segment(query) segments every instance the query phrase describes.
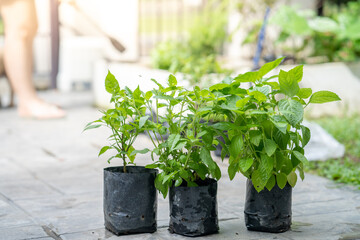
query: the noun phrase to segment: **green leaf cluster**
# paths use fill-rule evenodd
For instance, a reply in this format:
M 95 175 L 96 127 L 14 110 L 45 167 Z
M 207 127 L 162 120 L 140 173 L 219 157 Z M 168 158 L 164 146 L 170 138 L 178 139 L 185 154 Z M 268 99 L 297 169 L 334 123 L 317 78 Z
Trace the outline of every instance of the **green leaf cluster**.
M 115 107 L 102 112 L 102 117 L 87 124 L 84 130 L 94 129 L 103 126 L 107 127 L 111 130 L 111 134 L 108 139 L 110 144 L 102 147 L 99 153 L 99 156 L 110 150 L 115 150 L 115 154 L 108 159 L 109 164 L 112 159 L 117 158 L 122 159 L 124 173 L 126 170 L 126 166 L 130 164 L 135 164 L 134 161 L 137 153 L 143 154 L 149 151 L 149 149 L 135 150 L 133 145 L 138 135 L 146 130 L 145 125 L 146 122 L 149 117 L 145 114 L 147 109 L 146 104 L 146 99 L 150 96 L 142 92 L 138 86 L 134 91 L 133 91 L 126 87 L 121 89 L 118 82 L 113 74 L 109 71 L 105 80 L 105 88 L 107 92 L 111 94 L 111 98 L 110 102 L 114 104 Z
M 154 144 L 154 148 L 152 152 L 153 163 L 145 167 L 150 168 L 159 168 L 162 172 L 156 176 L 155 185 L 166 198 L 169 187 L 182 185 L 189 186 L 196 186 L 207 178 L 220 179 L 221 175 L 220 168 L 211 155 L 211 151 L 216 150 L 218 131 L 212 127 L 209 120 L 209 116 L 213 113 L 213 108 L 219 107 L 224 101 L 223 97 L 214 93 L 208 89 L 201 89 L 196 86 L 192 90 L 188 90 L 178 85 L 175 77 L 171 74 L 166 87 L 155 81 L 157 88 L 152 90 L 152 96 L 149 100 L 149 106 L 154 106 L 156 118 L 152 120 L 152 125 L 148 125 L 148 130 L 154 134 L 149 134 Z M 162 136 L 165 134 L 169 134 L 167 140 Z M 164 114 L 158 114 L 161 110 Z
M 264 65 L 257 71 L 241 74 L 230 81 L 221 83 L 221 88 L 217 86 L 218 95 L 223 95 L 225 100 L 222 104 L 222 109 L 230 109 L 227 113 L 227 122 L 214 123 L 213 128 L 227 131 L 228 142 L 225 142 L 222 155 L 230 154 L 228 172 L 230 179 L 233 179 L 238 171 L 251 180 L 258 192 L 266 188 L 270 190 L 277 184 L 282 189 L 287 183 L 294 187 L 299 177 L 304 180 L 304 167 L 308 162 L 304 154 L 304 148 L 310 139 L 310 130 L 302 124 L 304 113 L 304 109 L 309 103 L 316 104 L 341 100 L 336 94 L 328 91 L 319 91 L 314 93 L 308 88 L 300 88 L 299 84 L 303 75 L 303 66 L 298 66 L 288 71 L 281 70 L 278 75 L 267 77 L 266 74 L 277 67 L 284 58 L 280 58 Z M 251 88 L 241 88 L 243 83 L 251 84 Z

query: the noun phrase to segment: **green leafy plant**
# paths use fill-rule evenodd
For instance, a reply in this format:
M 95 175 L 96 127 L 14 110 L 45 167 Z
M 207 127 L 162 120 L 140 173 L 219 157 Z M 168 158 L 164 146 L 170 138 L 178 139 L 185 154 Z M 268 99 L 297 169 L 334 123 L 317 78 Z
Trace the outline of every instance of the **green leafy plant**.
M 196 87 L 192 90 L 188 90 L 178 85 L 175 76 L 169 75 L 168 86 L 163 86 L 154 80 L 158 87 L 152 91 L 153 96 L 149 100 L 149 106 L 155 104 L 156 112 L 156 119 L 148 120 L 146 124 L 147 129 L 154 134 L 149 134 L 156 137 L 153 142 L 154 146 L 152 153 L 154 163 L 146 166 L 148 168 L 158 168 L 163 171 L 156 176 L 155 185 L 162 193 L 166 197 L 169 187 L 184 185 L 191 187 L 201 185 L 204 180 L 211 177 L 216 179 L 220 179 L 221 175 L 220 169 L 217 164 L 213 159 L 210 152 L 215 149 L 215 145 L 217 144 L 216 133 L 207 121 L 202 120 L 204 115 L 209 114 L 211 109 L 208 104 L 217 103 L 218 98 L 208 90 Z M 163 133 L 168 133 L 169 137 L 166 140 L 161 137 Z M 157 114 L 162 110 L 164 114 Z M 160 135 L 161 139 L 156 138 Z M 154 158 L 158 155 L 158 159 Z
M 138 135 L 146 130 L 144 126 L 145 122 L 148 118 L 146 115 L 146 107 L 145 94 L 137 87 L 133 92 L 127 87 L 121 90 L 117 80 L 109 71 L 105 80 L 105 85 L 106 91 L 112 95 L 110 102 L 114 104 L 114 108 L 109 109 L 105 111 L 102 111 L 103 115 L 100 119 L 94 121 L 87 124 L 84 130 L 94 129 L 103 126 L 108 127 L 112 133 L 109 138 L 110 144 L 101 148 L 99 156 L 111 149 L 116 150 L 116 154 L 108 159 L 109 164 L 113 158 L 118 158 L 122 159 L 123 167 L 123 171 L 126 172 L 126 166 L 129 164 L 135 164 L 134 161 L 137 153 L 145 153 L 149 151 L 148 149 L 139 150 L 135 150 L 133 145 Z
M 298 66 L 287 72 L 282 70 L 278 75 L 268 77 L 264 76 L 278 66 L 284 58 L 266 64 L 257 71 L 240 74 L 232 80 L 225 81 L 217 85 L 217 90 L 226 96 L 227 101 L 226 105 L 230 111 L 226 114 L 229 122 L 222 122 L 217 126 L 223 126 L 227 131 L 229 141 L 225 144 L 228 148 L 223 148 L 223 155 L 230 153 L 228 172 L 230 179 L 234 178 L 237 172 L 241 173 L 252 181 L 256 190 L 260 191 L 266 188 L 270 190 L 277 184 L 282 190 L 288 182 L 293 188 L 297 181 L 297 170 L 301 179 L 304 179 L 304 165 L 308 163 L 304 155 L 304 148 L 310 139 L 310 130 L 301 124 L 306 106 L 310 104 L 316 104 L 341 100 L 336 94 L 329 91 L 312 92 L 311 88 L 300 88 L 299 84 L 303 75 L 303 66 Z M 247 89 L 239 87 L 246 84 L 251 86 Z

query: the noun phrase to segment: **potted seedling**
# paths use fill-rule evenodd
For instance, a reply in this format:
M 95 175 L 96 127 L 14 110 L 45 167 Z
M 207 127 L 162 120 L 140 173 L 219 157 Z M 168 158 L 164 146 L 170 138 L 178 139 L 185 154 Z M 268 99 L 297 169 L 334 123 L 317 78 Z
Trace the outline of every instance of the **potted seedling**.
M 109 138 L 110 144 L 101 148 L 99 156 L 109 150 L 114 150 L 114 155 L 108 159 L 109 164 L 111 160 L 122 159 L 122 166 L 104 168 L 104 210 L 105 228 L 118 235 L 122 234 L 139 233 L 151 233 L 156 231 L 157 227 L 156 219 L 157 207 L 157 192 L 154 185 L 155 177 L 156 179 L 157 169 L 150 169 L 140 166 L 135 166 L 135 158 L 137 153 L 146 153 L 149 149 L 135 150 L 133 145 L 138 135 L 145 130 L 144 124 L 148 117 L 145 113 L 145 94 L 140 91 L 139 87 L 132 91 L 128 88 L 120 89 L 118 82 L 112 74 L 108 72 L 105 82 L 106 91 L 112 95 L 110 102 L 112 103 L 114 107 L 103 112 L 102 118 L 89 123 L 84 130 L 97 128 L 101 126 L 106 126 L 111 130 L 111 134 Z
M 298 66 L 287 72 L 282 70 L 277 76 L 263 77 L 279 65 L 284 58 L 281 58 L 266 64 L 257 71 L 240 74 L 229 84 L 224 86 L 221 91 L 237 86 L 244 83 L 250 84 L 250 88 L 244 89 L 238 88 L 237 92 L 230 92 L 232 98 L 237 97 L 238 101 L 228 101 L 229 108 L 237 108 L 229 115 L 230 119 L 228 133 L 230 142 L 227 146 L 230 154 L 228 172 L 232 180 L 238 171 L 248 178 L 247 184 L 245 210 L 244 208 L 246 227 L 250 230 L 272 232 L 283 232 L 289 230 L 291 223 L 291 203 L 292 189 L 296 184 L 299 175 L 302 180 L 304 179 L 304 166 L 308 161 L 304 155 L 304 148 L 310 139 L 310 130 L 302 124 L 304 112 L 304 108 L 310 104 L 316 104 L 341 100 L 335 93 L 328 91 L 320 91 L 313 93 L 310 88 L 300 88 L 299 84 L 303 75 L 303 66 Z
M 214 150 L 217 143 L 213 129 L 209 127 L 208 123 L 204 121 L 199 121 L 210 111 L 205 107 L 209 101 L 213 101 L 214 95 L 208 90 L 200 90 L 199 86 L 190 91 L 185 89 L 177 85 L 177 80 L 173 75 L 169 75 L 168 86 L 165 87 L 153 80 L 159 87 L 153 90 L 153 96 L 149 101 L 155 101 L 156 112 L 163 108 L 165 113 L 163 114 L 156 114 L 156 119 L 152 121 L 147 121 L 148 129 L 153 132 L 152 136 L 161 136 L 164 131 L 169 133 L 169 137 L 165 140 L 161 139 L 153 141 L 155 146 L 151 154 L 159 156 L 154 163 L 146 166 L 148 168 L 157 168 L 163 171 L 155 178 L 155 187 L 166 197 L 169 191 L 170 218 L 169 229 L 170 232 L 187 236 L 198 236 L 210 234 L 218 232 L 217 199 L 217 181 L 221 176 L 220 169 L 217 164 L 212 158 L 210 152 Z M 151 102 L 150 105 L 155 103 Z

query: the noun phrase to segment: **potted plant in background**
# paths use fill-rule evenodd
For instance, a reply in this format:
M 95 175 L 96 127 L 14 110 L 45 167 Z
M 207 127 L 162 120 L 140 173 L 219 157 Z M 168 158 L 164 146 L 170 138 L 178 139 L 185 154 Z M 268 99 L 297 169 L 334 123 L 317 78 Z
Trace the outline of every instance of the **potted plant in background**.
M 208 90 L 201 90 L 196 86 L 192 92 L 177 85 L 177 79 L 170 74 L 167 88 L 153 80 L 158 85 L 158 89 L 153 90 L 153 95 L 149 102 L 149 107 L 152 105 L 155 98 L 156 113 L 156 119 L 146 123 L 147 129 L 154 133 L 149 135 L 161 137 L 164 131 L 169 133 L 169 137 L 165 140 L 161 139 L 153 141 L 155 146 L 151 155 L 157 155 L 158 159 L 152 164 L 145 166 L 148 168 L 158 168 L 163 171 L 155 178 L 155 185 L 166 198 L 169 190 L 170 219 L 169 228 L 170 232 L 188 236 L 198 236 L 210 234 L 218 232 L 217 199 L 217 181 L 221 176 L 220 169 L 217 164 L 212 158 L 210 152 L 214 150 L 217 143 L 213 129 L 209 127 L 208 123 L 204 121 L 200 121 L 210 110 L 206 105 L 215 99 L 212 93 Z M 165 113 L 161 115 L 158 114 L 160 108 L 165 108 Z
M 157 230 L 156 216 L 157 210 L 157 193 L 154 183 L 157 173 L 157 169 L 150 169 L 139 166 L 127 166 L 130 165 L 136 165 L 134 161 L 137 153 L 146 153 L 149 149 L 135 150 L 133 146 L 134 142 L 139 134 L 145 130 L 144 124 L 148 116 L 145 115 L 146 108 L 145 103 L 145 94 L 140 91 L 139 87 L 133 91 L 127 88 L 120 89 L 118 82 L 112 74 L 108 72 L 105 82 L 106 91 L 112 94 L 110 102 L 114 104 L 113 108 L 102 112 L 103 116 L 99 119 L 89 123 L 85 128 L 85 130 L 97 128 L 101 126 L 105 126 L 109 128 L 112 133 L 109 138 L 110 145 L 105 146 L 99 151 L 99 156 L 111 149 L 117 152 L 107 161 L 110 162 L 114 158 L 122 159 L 122 166 L 104 168 L 104 210 L 105 228 L 118 235 L 122 234 L 139 233 L 151 233 Z
M 237 110 L 229 114 L 228 134 L 230 142 L 226 144 L 230 154 L 228 172 L 232 180 L 238 171 L 248 178 L 247 184 L 245 210 L 244 208 L 246 226 L 250 230 L 272 232 L 283 232 L 289 230 L 291 223 L 291 204 L 292 188 L 297 184 L 297 170 L 301 180 L 305 179 L 303 168 L 307 161 L 304 155 L 304 148 L 310 139 L 310 130 L 301 124 L 303 120 L 304 108 L 310 104 L 322 103 L 341 100 L 335 93 L 328 91 L 320 91 L 313 93 L 310 88 L 300 88 L 299 84 L 303 75 L 302 66 L 298 66 L 287 72 L 280 70 L 279 76 L 263 77 L 279 65 L 284 58 L 281 58 L 266 64 L 257 71 L 240 74 L 231 82 L 222 84 L 221 91 L 246 83 L 251 85 L 247 90 L 238 88 L 238 93 L 228 92 L 233 95 L 227 98 L 238 99 L 235 104 Z M 228 101 L 229 108 L 234 108 L 234 101 Z

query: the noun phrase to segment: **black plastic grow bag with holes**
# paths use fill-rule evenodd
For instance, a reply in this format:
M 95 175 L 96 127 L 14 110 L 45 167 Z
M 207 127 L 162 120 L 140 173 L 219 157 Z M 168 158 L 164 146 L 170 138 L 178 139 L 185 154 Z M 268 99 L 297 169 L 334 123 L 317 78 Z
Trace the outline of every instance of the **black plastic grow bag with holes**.
M 156 216 L 157 212 L 157 192 L 154 185 L 155 178 L 158 171 L 155 169 L 146 169 L 145 167 L 131 166 L 126 168 L 128 173 L 123 173 L 123 167 L 109 167 L 104 169 L 104 210 L 105 228 L 118 235 L 122 234 L 143 233 L 151 233 L 157 230 Z
M 244 211 L 245 215 L 245 223 L 248 230 L 257 231 L 278 233 L 280 232 L 284 232 L 290 229 L 291 223 L 291 217 L 292 213 L 291 209 L 292 195 L 292 187 L 288 184 L 281 190 L 276 184 L 270 192 L 266 188 L 258 193 L 253 186 L 252 182 L 249 179 L 247 182 L 245 207 Z
M 218 225 L 217 204 L 217 181 L 211 179 L 207 179 L 202 182 L 196 187 L 178 186 L 180 187 L 171 187 L 169 195 L 170 214 L 169 232 L 192 237 L 217 233 L 219 229 Z

